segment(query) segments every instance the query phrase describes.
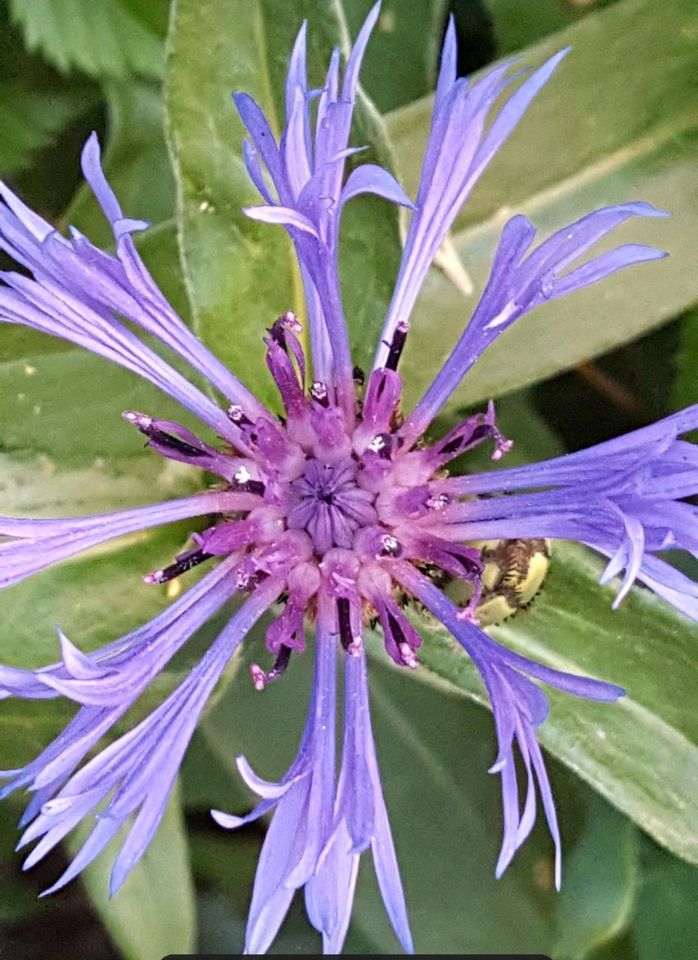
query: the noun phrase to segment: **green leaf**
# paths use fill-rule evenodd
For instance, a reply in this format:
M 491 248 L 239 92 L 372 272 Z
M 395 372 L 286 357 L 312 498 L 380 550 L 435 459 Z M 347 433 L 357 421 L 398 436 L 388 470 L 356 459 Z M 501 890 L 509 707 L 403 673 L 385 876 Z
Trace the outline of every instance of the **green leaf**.
M 493 875 L 501 832 L 498 783 L 485 772 L 496 752 L 490 719 L 482 710 L 431 686 L 415 684 L 407 674 L 387 668 L 383 663 L 371 662 L 371 692 L 375 734 L 383 782 L 418 952 L 547 952 L 552 937 L 547 914 L 554 896 L 550 879 L 551 842 L 542 829 L 522 852 L 516 864 L 500 882 Z M 247 670 L 240 668 L 225 696 L 204 721 L 201 732 L 213 753 L 232 768 L 234 754 L 243 752 L 262 776 L 279 776 L 290 762 L 298 745 L 308 700 L 312 652 L 294 658 L 287 674 L 260 694 L 253 689 Z M 349 954 L 394 953 L 397 945 L 384 914 L 367 853 L 362 859 L 356 903 L 346 950 Z M 223 882 L 238 916 L 246 916 L 249 876 L 245 846 L 238 866 L 237 843 L 249 843 L 248 832 L 228 834 L 230 878 Z M 248 643 L 245 660 L 268 657 L 259 636 Z M 232 797 L 226 809 L 243 812 Z M 221 858 L 215 871 L 224 872 Z
M 695 869 L 646 844 L 645 855 L 646 862 L 637 910 L 633 923 L 632 929 L 638 960 L 693 960 L 698 953 L 698 932 L 695 921 L 698 910 L 698 875 Z
M 492 16 L 498 51 L 502 55 L 519 50 L 556 31 L 573 24 L 585 16 L 609 4 L 609 0 L 570 0 L 564 3 L 559 0 L 537 0 L 532 4 L 524 0 L 487 0 L 487 4 Z
M 584 548 L 570 544 L 554 544 L 550 571 L 540 595 L 529 609 L 490 631 L 497 639 L 517 652 L 561 670 L 602 678 L 622 685 L 628 694 L 614 705 L 580 700 L 550 689 L 551 712 L 538 734 L 542 744 L 660 842 L 685 859 L 698 862 L 698 821 L 692 798 L 698 785 L 697 726 L 692 705 L 697 680 L 693 651 L 694 630 L 691 623 L 646 590 L 635 590 L 617 613 L 610 609 L 614 586 L 599 587 L 597 583 L 603 565 Z M 426 668 L 480 702 L 487 702 L 482 685 L 471 662 L 445 633 L 426 629 L 422 659 Z
M 174 218 L 175 188 L 164 138 L 162 93 L 157 86 L 134 80 L 130 83 L 107 83 L 105 89 L 108 111 L 108 129 L 103 161 L 105 173 L 121 204 L 126 216 L 158 223 Z M 114 246 L 112 230 L 87 184 L 83 182 L 62 221 L 77 227 L 96 244 L 106 247 Z M 178 269 L 176 255 L 172 264 Z
M 633 824 L 598 797 L 588 808 L 585 830 L 567 859 L 566 875 L 561 894 L 556 903 L 556 921 L 559 933 L 554 956 L 560 960 L 584 960 L 593 950 L 614 939 L 628 926 L 634 909 L 639 881 L 639 836 Z
M 152 842 L 141 860 L 132 871 L 119 892 L 111 899 L 107 896 L 112 863 L 123 837 L 117 837 L 106 849 L 82 874 L 83 881 L 92 902 L 108 932 L 125 960 L 157 960 L 169 954 L 188 954 L 194 950 L 196 938 L 196 921 L 194 891 L 190 868 L 185 829 L 179 794 L 177 789 L 172 795 L 165 815 Z M 74 856 L 94 824 L 83 823 L 68 844 Z
M 308 0 L 294 0 L 281 6 L 268 0 L 176 0 L 171 24 L 166 98 L 171 151 L 179 190 L 179 226 L 184 272 L 197 333 L 265 399 L 274 395 L 264 364 L 261 340 L 265 326 L 289 307 L 303 315 L 299 277 L 288 242 L 280 229 L 251 221 L 240 212 L 243 204 L 259 202 L 243 167 L 241 153 L 242 129 L 230 100 L 230 91 L 243 90 L 255 96 L 278 132 L 285 68 L 297 30 L 306 14 L 310 20 L 309 69 L 311 84 L 321 83 L 332 45 L 347 46 L 339 5 L 334 2 L 319 7 Z M 396 212 L 383 202 L 367 200 L 349 206 L 343 240 L 343 276 L 347 315 L 352 316 L 352 337 L 361 346 L 357 363 L 368 357 L 386 307 L 399 252 Z M 368 105 L 364 105 L 354 142 L 373 145 L 373 153 L 383 157 L 386 149 L 380 122 Z M 207 69 L 202 73 L 200 63 L 201 49 L 207 50 Z
M 39 51 L 62 72 L 78 69 L 93 76 L 120 79 L 134 73 L 148 77 L 159 77 L 162 69 L 162 45 L 156 36 L 129 13 L 119 0 L 61 0 L 60 4 L 52 0 L 10 0 L 11 17 L 22 29 L 29 51 Z
M 6 927 L 25 921 L 38 911 L 41 907 L 35 891 L 27 881 L 27 877 L 16 870 L 15 851 L 18 837 L 17 830 L 17 823 L 21 815 L 21 808 L 17 803 L 15 798 L 7 798 L 0 805 L 0 879 L 3 893 L 0 899 L 0 950 L 11 937 L 11 929 L 6 931 Z
M 131 16 L 157 36 L 164 39 L 166 35 L 169 16 L 170 0 L 119 0 L 122 7 L 129 12 Z
M 650 0 L 626 0 L 559 33 L 525 53 L 526 63 L 538 63 L 569 42 L 572 51 L 482 179 L 458 221 L 453 243 L 479 290 L 485 281 L 500 231 L 514 211 L 529 215 L 544 236 L 599 205 L 641 198 L 673 212 L 670 221 L 632 222 L 616 234 L 617 241 L 649 242 L 672 253 L 667 261 L 640 266 L 580 293 L 549 304 L 526 317 L 495 343 L 469 374 L 458 393 L 459 403 L 470 404 L 553 374 L 607 350 L 662 323 L 697 300 L 698 286 L 690 258 L 698 211 L 693 183 L 697 147 L 695 107 L 687 91 L 694 87 L 698 54 L 691 38 L 698 27 L 698 13 L 692 0 L 679 0 L 662 9 Z M 466 298 L 442 275 L 432 271 L 419 304 L 401 371 L 414 397 L 425 388 L 472 313 L 474 301 Z M 431 110 L 430 99 L 390 114 L 388 125 L 407 187 L 414 190 Z
M 6 362 L 0 362 L 0 386 L 4 400 L 0 413 L 0 450 L 15 460 L 33 456 L 46 456 L 50 461 L 42 472 L 48 497 L 56 499 L 54 469 L 103 469 L 128 479 L 132 457 L 154 465 L 152 477 L 164 470 L 167 477 L 181 476 L 180 468 L 152 453 L 143 449 L 142 440 L 121 418 L 122 411 L 128 409 L 156 411 L 159 416 L 175 415 L 177 405 L 154 387 L 132 374 L 100 358 L 76 349 L 40 353 L 36 350 L 37 342 L 48 343 L 49 339 L 27 338 L 32 349 L 24 351 L 19 338 L 6 346 L 13 353 Z M 75 495 L 80 502 L 103 499 L 99 483 L 94 491 L 76 488 Z M 147 497 L 147 489 L 133 481 L 132 492 Z M 159 491 L 168 493 L 168 483 L 163 483 Z M 41 483 L 42 473 L 36 472 L 35 481 Z M 21 481 L 21 486 L 29 483 L 28 474 Z M 120 496 L 115 486 L 115 502 L 119 502 Z M 38 507 L 37 499 L 32 497 L 33 508 Z
M 27 169 L 37 153 L 53 144 L 61 131 L 95 104 L 96 99 L 90 87 L 38 90 L 28 89 L 24 83 L 12 80 L 0 81 L 0 122 L 3 134 L 0 143 L 0 174 L 7 177 L 15 175 Z
M 429 93 L 433 88 L 437 67 L 441 29 L 445 23 L 448 0 L 424 0 L 417 4 L 410 0 L 384 0 L 378 22 L 362 70 L 362 85 L 383 113 L 413 101 Z M 344 5 L 351 34 L 355 36 L 373 5 L 373 0 L 348 0 Z
M 677 353 L 676 374 L 673 390 L 673 401 L 678 408 L 698 402 L 698 307 L 686 313 L 680 320 L 680 339 Z

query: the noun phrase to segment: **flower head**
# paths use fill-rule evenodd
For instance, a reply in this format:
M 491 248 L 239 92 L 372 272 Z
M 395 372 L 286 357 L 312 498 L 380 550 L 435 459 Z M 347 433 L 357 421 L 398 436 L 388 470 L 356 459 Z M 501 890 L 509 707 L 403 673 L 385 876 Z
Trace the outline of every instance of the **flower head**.
M 302 345 L 300 320 L 289 311 L 272 322 L 264 339 L 267 364 L 279 395 L 279 410 L 268 409 L 196 339 L 163 298 L 136 252 L 132 234 L 147 225 L 125 217 L 101 170 L 96 137 L 85 145 L 82 168 L 114 231 L 115 255 L 104 253 L 75 231 L 65 239 L 3 186 L 0 213 L 0 246 L 30 273 L 3 273 L 0 318 L 70 340 L 148 379 L 180 403 L 220 438 L 210 443 L 179 423 L 128 410 L 123 419 L 142 433 L 155 453 L 213 473 L 218 482 L 199 495 L 101 516 L 40 520 L 0 518 L 0 584 L 7 587 L 60 560 L 127 533 L 182 519 L 196 520 L 191 547 L 145 578 L 160 585 L 199 565 L 208 571 L 151 623 L 87 655 L 60 632 L 61 661 L 35 671 L 0 667 L 1 695 L 31 698 L 68 697 L 80 708 L 61 735 L 25 768 L 4 772 L 5 794 L 24 786 L 31 791 L 21 844 L 39 841 L 26 861 L 34 864 L 87 816 L 94 829 L 53 890 L 65 884 L 99 854 L 128 818 L 135 817 L 111 873 L 116 891 L 153 837 L 198 719 L 213 688 L 253 624 L 274 612 L 252 680 L 260 690 L 280 676 L 307 645 L 306 628 L 312 623 L 315 670 L 307 721 L 296 758 L 279 782 L 265 781 L 240 757 L 239 773 L 261 800 L 245 817 L 214 811 L 219 824 L 232 829 L 273 811 L 257 873 L 247 934 L 247 952 L 264 952 L 277 934 L 295 891 L 304 886 L 308 914 L 330 953 L 340 951 L 347 930 L 360 855 L 370 848 L 387 912 L 405 950 L 413 944 L 371 731 L 365 640 L 368 625 L 380 627 L 388 656 L 400 667 L 418 669 L 421 638 L 404 605 L 413 597 L 448 629 L 480 670 L 494 712 L 499 751 L 491 771 L 501 775 L 505 834 L 496 873 L 502 872 L 533 827 L 538 793 L 556 848 L 556 881 L 560 882 L 560 842 L 553 797 L 535 732 L 549 709 L 537 680 L 578 696 L 612 702 L 624 692 L 612 683 L 565 674 L 522 657 L 493 641 L 477 623 L 484 567 L 477 540 L 555 538 L 579 540 L 608 557 L 607 578 L 623 573 L 619 601 L 637 577 L 686 614 L 698 619 L 697 586 L 656 555 L 669 548 L 697 549 L 696 509 L 682 501 L 698 487 L 698 457 L 680 435 L 698 425 L 695 407 L 621 439 L 543 463 L 484 474 L 448 475 L 452 461 L 483 443 L 499 461 L 512 446 L 496 426 L 494 407 L 469 417 L 433 443 L 423 435 L 466 373 L 490 343 L 530 309 L 663 253 L 638 244 L 625 245 L 578 263 L 592 246 L 629 218 L 663 216 L 647 203 L 629 203 L 593 212 L 534 247 L 535 228 L 519 215 L 506 224 L 483 295 L 454 350 L 414 409 L 403 415 L 399 358 L 409 334 L 409 315 L 430 264 L 470 190 L 564 55 L 564 51 L 533 73 L 511 75 L 505 63 L 472 84 L 455 77 L 455 31 L 447 33 L 420 185 L 414 205 L 388 171 L 365 162 L 344 177 L 360 64 L 379 9 L 375 7 L 360 33 L 342 76 L 335 52 L 320 92 L 307 87 L 304 26 L 292 54 L 286 85 L 286 123 L 278 143 L 260 108 L 244 93 L 234 99 L 251 138 L 244 148 L 246 167 L 264 202 L 246 213 L 285 228 L 296 250 L 306 293 L 309 356 Z M 338 241 L 343 205 L 365 191 L 412 209 L 402 263 L 372 369 L 361 387 L 354 373 L 339 284 Z M 149 716 L 88 759 L 90 753 L 198 628 L 236 598 L 237 610 L 190 674 Z M 143 341 L 142 331 L 208 379 L 223 402 L 211 400 Z M 345 672 L 343 737 L 338 750 L 336 724 L 338 650 Z M 471 599 L 459 607 L 440 588 L 444 578 L 463 582 Z M 528 781 L 523 807 L 518 799 L 516 751 Z

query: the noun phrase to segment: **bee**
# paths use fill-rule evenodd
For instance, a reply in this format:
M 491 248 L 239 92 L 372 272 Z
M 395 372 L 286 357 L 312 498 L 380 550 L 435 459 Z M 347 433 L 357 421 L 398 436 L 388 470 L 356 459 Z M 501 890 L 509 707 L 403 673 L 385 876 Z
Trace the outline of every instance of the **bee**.
M 501 623 L 529 606 L 540 591 L 550 566 L 550 544 L 546 539 L 527 539 L 475 541 L 467 545 L 479 548 L 484 566 L 482 577 L 482 595 L 474 614 L 482 627 L 487 627 Z M 446 594 L 453 602 L 464 608 L 472 597 L 472 585 L 456 578 L 440 569 L 432 568 L 423 570 Z M 431 623 L 436 624 L 435 619 L 420 606 L 407 600 L 406 606 L 414 605 L 422 617 Z
M 484 568 L 482 576 L 483 593 L 475 614 L 482 626 L 489 626 L 500 623 L 529 606 L 540 591 L 550 566 L 550 552 L 549 543 L 546 539 L 485 540 L 471 544 L 480 549 Z M 465 594 L 468 587 L 464 582 L 454 580 L 446 589 L 446 594 L 459 603 L 467 603 L 468 596 L 459 597 L 453 593 Z

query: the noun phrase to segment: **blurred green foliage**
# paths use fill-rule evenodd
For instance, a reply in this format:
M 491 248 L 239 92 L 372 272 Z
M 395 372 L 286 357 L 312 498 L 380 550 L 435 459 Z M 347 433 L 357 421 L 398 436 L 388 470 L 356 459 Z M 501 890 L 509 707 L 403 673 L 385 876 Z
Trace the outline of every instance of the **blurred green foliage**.
M 542 600 L 498 631 L 502 640 L 554 664 L 569 663 L 627 685 L 631 696 L 621 708 L 554 701 L 541 740 L 558 759 L 551 762 L 567 856 L 564 893 L 552 894 L 549 839 L 541 828 L 502 881 L 492 879 L 500 828 L 497 784 L 484 774 L 496 751 L 490 721 L 467 661 L 433 636 L 418 684 L 375 660 L 372 686 L 379 751 L 419 952 L 542 950 L 558 960 L 692 960 L 698 953 L 696 871 L 648 836 L 695 862 L 696 747 L 690 669 L 696 667 L 687 623 L 644 596 L 633 597 L 624 614 L 611 614 L 595 565 L 583 551 L 560 547 Z M 456 16 L 464 73 L 514 51 L 530 64 L 569 42 L 574 51 L 477 189 L 458 223 L 453 246 L 478 287 L 509 209 L 523 210 L 546 232 L 595 205 L 639 197 L 670 208 L 675 216 L 646 235 L 670 251 L 672 259 L 546 310 L 501 340 L 456 398 L 461 407 L 495 395 L 522 460 L 597 441 L 698 400 L 698 275 L 691 265 L 698 213 L 695 206 L 697 10 L 692 0 L 420 0 L 386 0 L 363 74 L 366 93 L 354 139 L 400 170 L 413 191 L 446 14 Z M 240 130 L 228 93 L 246 88 L 274 111 L 293 34 L 305 15 L 310 19 L 312 80 L 334 42 L 344 47 L 370 6 L 368 0 L 28 0 L 0 0 L 0 175 L 61 228 L 71 223 L 108 245 L 107 228 L 79 177 L 79 149 L 92 128 L 102 137 L 108 174 L 129 214 L 155 224 L 141 240 L 144 256 L 170 299 L 203 338 L 263 393 L 268 392 L 259 337 L 269 319 L 299 301 L 298 280 L 281 235 L 241 217 L 239 207 L 252 196 L 240 161 Z M 0 807 L 0 955 L 23 960 L 51 954 L 56 960 L 157 960 L 169 950 L 199 949 L 238 952 L 262 827 L 231 835 L 214 826 L 209 807 L 241 809 L 251 801 L 233 774 L 233 754 L 248 752 L 265 775 L 279 774 L 296 748 L 310 666 L 300 657 L 285 682 L 257 696 L 241 663 L 230 672 L 185 761 L 180 792 L 153 849 L 114 903 L 106 901 L 105 862 L 94 864 L 79 884 L 40 904 L 34 897 L 61 870 L 62 853 L 24 877 L 13 849 L 19 808 L 13 800 Z M 162 468 L 119 421 L 122 408 L 143 407 L 167 416 L 167 405 L 146 386 L 71 347 L 17 329 L 0 336 L 0 486 L 4 512 L 77 513 L 115 508 L 194 488 L 196 477 Z M 34 665 L 53 659 L 53 623 L 59 622 L 88 649 L 134 626 L 167 600 L 138 586 L 140 570 L 178 549 L 187 533 L 180 527 L 50 571 L 10 592 L 4 620 L 2 661 Z M 342 269 L 356 355 L 366 360 L 389 296 L 400 248 L 397 216 L 380 201 L 362 200 L 347 217 Z M 405 366 L 415 391 L 465 321 L 473 301 L 452 283 L 461 273 L 452 266 L 429 277 Z M 54 704 L 0 704 L 3 767 L 24 763 L 58 730 L 67 713 Z M 363 871 L 347 952 L 390 953 L 395 947 L 368 866 Z M 273 952 L 313 953 L 320 948 L 297 905 Z M 187 667 L 177 661 L 153 696 Z

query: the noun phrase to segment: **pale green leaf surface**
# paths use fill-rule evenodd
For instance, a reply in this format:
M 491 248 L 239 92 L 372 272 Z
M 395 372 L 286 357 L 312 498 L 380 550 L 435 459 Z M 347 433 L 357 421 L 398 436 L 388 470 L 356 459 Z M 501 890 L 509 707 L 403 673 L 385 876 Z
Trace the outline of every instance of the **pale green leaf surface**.
M 573 49 L 483 177 L 461 214 L 454 238 L 455 246 L 478 291 L 485 281 L 499 234 L 506 220 L 516 212 L 528 215 L 544 236 L 596 207 L 636 199 L 647 200 L 672 213 L 670 221 L 631 222 L 614 235 L 614 242 L 646 242 L 670 252 L 669 260 L 634 268 L 589 289 L 543 307 L 519 321 L 478 362 L 457 393 L 457 402 L 469 404 L 551 375 L 620 344 L 658 325 L 697 300 L 698 289 L 691 259 L 698 215 L 694 185 L 697 142 L 695 98 L 698 16 L 693 0 L 680 0 L 662 8 L 648 0 L 626 0 L 559 33 L 525 52 L 525 63 L 537 64 L 568 43 Z M 412 397 L 426 386 L 471 315 L 476 299 L 464 297 L 444 276 L 432 270 L 417 308 L 411 338 L 401 366 Z M 390 115 L 388 123 L 402 173 L 411 191 L 415 186 L 432 103 L 424 99 Z
M 130 14 L 119 0 L 10 0 L 10 8 L 13 19 L 22 29 L 29 51 L 39 51 L 58 69 L 64 72 L 77 69 L 96 77 L 123 78 L 133 73 L 149 77 L 158 77 L 162 70 L 162 44 L 155 35 Z
M 680 338 L 676 361 L 676 376 L 673 387 L 673 401 L 679 407 L 690 405 L 698 401 L 698 307 L 686 312 L 680 323 Z
M 119 0 L 120 4 L 135 19 L 157 36 L 164 38 L 166 34 L 168 22 L 170 4 L 169 0 Z
M 637 828 L 629 821 L 597 796 L 587 811 L 583 833 L 568 856 L 564 885 L 555 905 L 555 915 L 558 937 L 554 953 L 556 960 L 584 960 L 594 950 L 617 937 L 628 925 L 634 911 L 640 879 L 639 840 Z
M 169 954 L 189 954 L 196 946 L 196 910 L 185 828 L 179 790 L 175 790 L 156 834 L 140 862 L 135 866 L 119 892 L 114 898 L 108 898 L 109 876 L 113 860 L 123 838 L 120 834 L 105 851 L 82 874 L 83 882 L 93 904 L 112 939 L 125 960 L 159 960 Z M 68 842 L 70 850 L 74 856 L 93 825 L 86 821 Z
M 661 851 L 647 851 L 642 885 L 632 929 L 638 960 L 693 960 L 698 954 L 698 927 L 695 920 L 698 915 L 698 875 L 695 868 L 663 855 Z
M 17 348 L 16 358 L 0 364 L 0 388 L 4 400 L 0 413 L 0 446 L 4 453 L 18 458 L 28 453 L 44 454 L 64 466 L 105 466 L 104 460 L 117 473 L 127 469 L 123 459 L 139 455 L 157 464 L 156 471 L 168 469 L 154 453 L 143 452 L 143 443 L 138 433 L 121 419 L 122 410 L 139 409 L 165 417 L 179 410 L 175 403 L 157 390 L 134 375 L 100 358 L 76 349 L 44 353 L 28 352 L 23 356 Z M 142 487 L 144 500 L 151 491 Z M 75 494 L 81 498 L 85 496 L 84 490 Z

